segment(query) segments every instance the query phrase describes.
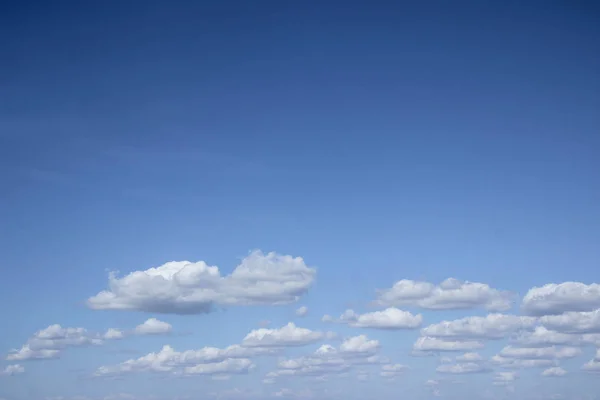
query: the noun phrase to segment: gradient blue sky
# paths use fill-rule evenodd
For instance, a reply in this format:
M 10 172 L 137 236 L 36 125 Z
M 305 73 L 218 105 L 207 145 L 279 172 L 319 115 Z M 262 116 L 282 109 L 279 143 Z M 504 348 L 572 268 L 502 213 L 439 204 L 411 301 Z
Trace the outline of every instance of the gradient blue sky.
M 462 353 L 411 354 L 420 329 L 373 329 L 320 320 L 326 313 L 337 319 L 348 307 L 362 314 L 386 309 L 373 303 L 379 292 L 404 279 L 439 284 L 448 278 L 485 284 L 489 293 L 514 292 L 513 308 L 500 311 L 521 318 L 527 313 L 521 299 L 531 288 L 576 281 L 566 301 L 559 287 L 545 299 L 552 304 L 566 304 L 561 311 L 593 313 L 600 305 L 600 224 L 600 8 L 592 1 L 423 1 L 260 1 L 201 1 L 5 2 L 0 6 L 0 265 L 4 276 L 0 281 L 0 372 L 0 399 L 17 400 L 126 398 L 168 400 L 222 398 L 253 400 L 274 396 L 355 399 L 373 398 L 450 399 L 595 399 L 600 390 L 600 375 L 581 370 L 594 356 L 593 340 L 579 345 L 582 354 L 559 362 L 567 376 L 542 378 L 540 368 L 517 369 L 517 379 L 494 385 L 508 369 L 487 361 L 531 327 L 504 332 L 501 339 L 485 340 L 479 374 L 443 374 L 435 370 Z M 299 257 L 317 273 L 297 302 L 284 305 L 215 303 L 215 311 L 207 314 L 154 313 L 138 306 L 125 310 L 95 310 L 86 301 L 108 287 L 108 271 L 120 270 L 119 277 L 174 261 L 205 261 L 227 275 L 254 249 Z M 257 367 L 227 380 L 142 371 L 111 378 L 93 376 L 96 369 L 157 352 L 167 343 L 179 351 L 239 344 L 252 329 L 279 329 L 291 321 L 301 328 L 338 334 L 303 346 L 281 346 L 276 355 L 250 358 Z M 280 360 L 309 354 L 326 342 L 336 346 L 359 334 L 379 342 L 379 355 L 408 368 L 395 379 L 380 376 L 381 364 L 360 365 L 325 380 L 291 375 L 266 384 L 262 381 Z M 88 338 L 112 328 L 129 331 L 151 317 L 171 324 L 173 331 L 164 335 L 132 334 L 94 346 L 67 346 L 56 359 L 11 361 L 4 359 L 49 325 L 86 329 Z M 485 301 L 470 298 L 468 306 L 441 310 L 413 303 L 397 307 L 423 317 L 421 328 L 445 320 L 487 315 Z M 309 308 L 304 318 L 294 314 L 300 305 Z M 599 321 L 585 333 L 600 333 Z

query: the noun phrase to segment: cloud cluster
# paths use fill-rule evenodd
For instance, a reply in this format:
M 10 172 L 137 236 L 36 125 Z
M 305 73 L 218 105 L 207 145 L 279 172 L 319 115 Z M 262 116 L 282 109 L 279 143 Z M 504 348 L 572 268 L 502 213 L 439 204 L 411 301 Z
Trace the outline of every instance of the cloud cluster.
M 19 361 L 58 358 L 63 350 L 70 347 L 93 346 L 98 346 L 103 344 L 108 340 L 122 339 L 129 334 L 127 332 L 113 328 L 108 329 L 104 334 L 95 332 L 91 332 L 84 328 L 65 328 L 58 324 L 54 324 L 37 332 L 19 349 L 11 350 L 5 359 L 12 361 Z M 154 318 L 150 318 L 142 324 L 137 326 L 132 333 L 137 335 L 160 334 L 169 333 L 172 329 L 170 324 L 160 321 Z
M 9 365 L 2 370 L 0 370 L 0 375 L 11 376 L 21 374 L 25 372 L 25 368 L 22 366 L 18 364 L 12 364 L 14 365 Z
M 211 312 L 216 306 L 264 305 L 288 304 L 296 301 L 306 292 L 313 282 L 316 270 L 307 266 L 302 258 L 274 253 L 264 254 L 260 251 L 254 251 L 244 258 L 230 275 L 221 276 L 218 266 L 210 266 L 204 262 L 174 261 L 155 268 L 133 272 L 120 278 L 114 272 L 109 275 L 109 288 L 88 299 L 88 306 L 94 309 L 132 310 L 161 313 L 194 314 Z
M 461 319 L 450 321 L 443 321 L 437 324 L 430 325 L 425 328 L 421 332 L 423 336 L 427 336 L 454 339 L 502 339 L 508 334 L 517 331 L 532 327 L 536 322 L 535 318 L 511 315 L 495 314 L 490 314 L 484 317 L 466 317 Z
M 414 343 L 413 350 L 417 352 L 440 352 L 451 351 L 449 352 L 458 351 L 468 351 L 483 348 L 484 346 L 483 342 L 472 340 L 448 340 L 426 336 L 422 336 Z
M 118 375 L 130 373 L 151 372 L 195 374 L 229 374 L 247 372 L 253 365 L 248 357 L 271 354 L 275 353 L 271 349 L 251 348 L 234 345 L 224 348 L 205 347 L 201 349 L 179 352 L 166 344 L 159 352 L 154 352 L 138 358 L 129 360 L 113 366 L 103 366 L 98 368 L 95 373 L 96 376 Z
M 426 309 L 438 310 L 484 308 L 490 311 L 505 311 L 511 308 L 513 296 L 510 292 L 495 289 L 486 284 L 470 282 L 464 282 L 450 277 L 438 285 L 427 282 L 408 280 L 401 280 L 395 283 L 391 288 L 379 291 L 376 303 L 383 306 L 414 306 Z
M 321 319 L 325 322 L 335 322 L 348 324 L 349 326 L 359 328 L 367 328 L 393 330 L 406 329 L 415 329 L 420 327 L 423 321 L 422 314 L 414 315 L 409 312 L 398 309 L 399 308 L 391 307 L 384 310 L 361 314 L 359 314 L 350 309 L 347 310 L 336 320 L 327 315 Z
M 265 381 L 270 384 L 277 378 L 289 376 L 309 376 L 317 378 L 321 378 L 346 372 L 358 365 L 375 364 L 380 364 L 384 363 L 388 360 L 377 355 L 380 345 L 377 340 L 371 340 L 365 335 L 356 336 L 348 338 L 342 342 L 338 348 L 328 345 L 323 345 L 310 355 L 298 358 L 286 359 L 279 362 L 277 370 L 267 374 Z M 390 366 L 385 371 L 390 372 Z M 397 374 L 400 367 L 394 367 L 398 369 Z
M 549 377 L 559 377 L 563 376 L 567 374 L 567 371 L 560 367 L 552 367 L 547 369 L 542 372 L 542 376 Z
M 20 349 L 11 350 L 6 359 L 10 361 L 21 361 L 33 359 L 42 359 L 57 358 L 64 348 L 91 345 L 99 345 L 103 344 L 103 340 L 99 334 L 90 333 L 85 328 L 63 328 L 61 325 L 55 324 L 36 332 Z
M 535 287 L 529 290 L 523 299 L 521 308 L 526 314 L 539 316 L 546 315 L 559 314 L 571 311 L 592 311 L 600 308 L 600 284 L 595 283 L 588 285 L 578 282 L 566 282 L 558 284 L 547 284 L 541 287 Z
M 254 367 L 251 358 L 259 356 L 278 354 L 282 348 L 302 346 L 318 341 L 328 336 L 324 333 L 298 327 L 291 322 L 279 329 L 257 329 L 248 333 L 239 345 L 232 345 L 225 348 L 206 347 L 196 350 L 176 351 L 173 347 L 166 345 L 158 352 L 149 354 L 136 359 L 131 359 L 116 365 L 99 367 L 95 373 L 96 376 L 116 375 L 129 373 L 152 372 L 157 372 L 188 375 L 219 375 L 224 376 L 234 374 L 246 373 Z
M 466 363 L 448 364 L 444 364 L 437 367 L 436 371 L 440 373 L 449 374 L 467 374 L 488 372 L 490 370 L 482 364 L 473 362 L 464 362 Z
M 380 376 L 389 379 L 393 379 L 403 375 L 408 368 L 407 366 L 400 364 L 386 364 L 381 366 Z
M 548 315 L 540 318 L 540 322 L 546 327 L 558 332 L 569 333 L 578 333 L 582 334 L 587 333 L 600 333 L 600 309 L 587 312 L 576 312 L 572 311 L 557 315 Z

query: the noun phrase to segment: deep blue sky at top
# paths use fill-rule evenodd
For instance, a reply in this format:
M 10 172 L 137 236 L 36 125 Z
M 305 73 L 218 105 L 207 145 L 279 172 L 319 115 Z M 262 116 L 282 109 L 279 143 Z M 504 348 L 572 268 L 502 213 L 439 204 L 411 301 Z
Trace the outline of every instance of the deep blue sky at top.
M 436 282 L 450 276 L 522 291 L 534 285 L 563 280 L 591 281 L 596 273 L 600 239 L 600 28 L 598 6 L 592 2 L 527 1 L 417 2 L 368 1 L 166 1 L 44 2 L 4 2 L 0 9 L 0 230 L 2 279 L 0 283 L 0 311 L 13 316 L 15 303 L 23 313 L 55 313 L 47 320 L 23 321 L 21 336 L 28 335 L 67 310 L 81 309 L 81 301 L 105 287 L 107 269 L 144 269 L 170 260 L 203 259 L 229 270 L 252 248 L 302 256 L 320 268 L 315 291 L 328 285 L 343 293 L 340 304 L 404 277 Z M 39 300 L 52 296 L 52 304 Z M 357 278 L 364 284 L 354 289 Z

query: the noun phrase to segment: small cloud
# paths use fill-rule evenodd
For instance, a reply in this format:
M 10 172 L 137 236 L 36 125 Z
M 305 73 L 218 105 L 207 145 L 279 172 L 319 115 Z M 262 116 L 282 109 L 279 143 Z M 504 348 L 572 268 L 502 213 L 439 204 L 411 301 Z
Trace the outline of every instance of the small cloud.
M 150 318 L 135 328 L 135 333 L 139 335 L 151 335 L 166 334 L 172 332 L 172 326 L 165 322 L 159 320 L 155 318 Z
M 300 306 L 296 311 L 296 315 L 300 317 L 306 316 L 308 312 L 308 308 L 305 306 Z
M 25 372 L 25 368 L 19 364 L 12 364 L 14 365 L 9 365 L 2 370 L 0 370 L 0 375 L 12 376 L 15 375 L 21 374 Z

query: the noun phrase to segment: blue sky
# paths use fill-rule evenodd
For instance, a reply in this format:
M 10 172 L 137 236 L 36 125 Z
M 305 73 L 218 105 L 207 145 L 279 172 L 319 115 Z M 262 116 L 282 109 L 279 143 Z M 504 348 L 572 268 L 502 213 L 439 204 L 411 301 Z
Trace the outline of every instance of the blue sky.
M 600 387 L 600 292 L 598 268 L 600 249 L 600 10 L 594 2 L 367 2 L 265 1 L 214 2 L 5 2 L 0 10 L 0 243 L 0 317 L 0 398 L 4 400 L 219 399 L 311 398 L 315 399 L 412 398 L 542 399 L 591 400 Z

